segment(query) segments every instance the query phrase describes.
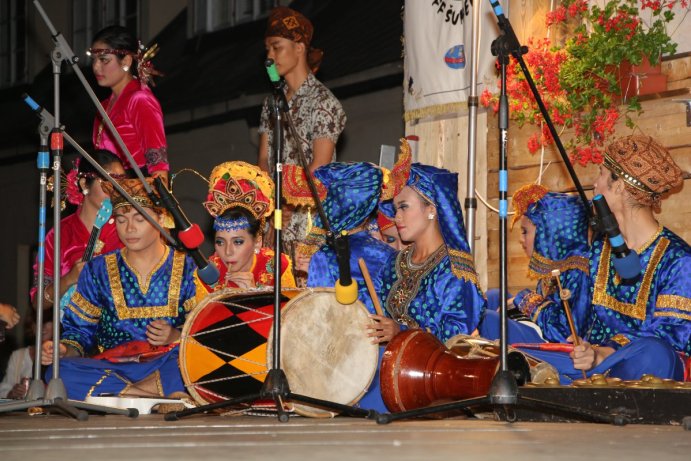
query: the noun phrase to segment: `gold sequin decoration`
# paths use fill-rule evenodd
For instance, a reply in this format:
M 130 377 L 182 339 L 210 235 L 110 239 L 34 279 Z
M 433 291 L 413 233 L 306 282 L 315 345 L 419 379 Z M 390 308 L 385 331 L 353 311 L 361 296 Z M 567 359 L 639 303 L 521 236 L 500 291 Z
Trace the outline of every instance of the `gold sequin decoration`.
M 657 267 L 669 244 L 669 240 L 665 238 L 661 238 L 653 251 L 642 280 L 635 304 L 622 302 L 607 293 L 606 289 L 608 284 L 611 253 L 611 247 L 608 240 L 605 240 L 603 247 L 595 283 L 593 299 L 593 304 L 601 305 L 607 308 L 636 319 L 643 321 L 646 317 L 646 308 L 650 293 L 652 280 Z

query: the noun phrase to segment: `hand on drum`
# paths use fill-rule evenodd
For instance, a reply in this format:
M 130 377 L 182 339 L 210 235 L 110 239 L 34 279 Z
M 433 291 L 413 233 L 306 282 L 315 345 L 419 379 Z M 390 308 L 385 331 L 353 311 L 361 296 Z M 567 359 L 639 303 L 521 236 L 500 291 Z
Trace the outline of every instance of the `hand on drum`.
M 179 339 L 181 335 L 180 331 L 164 320 L 159 319 L 153 321 L 148 325 L 146 334 L 148 342 L 153 345 L 159 346 L 171 344 Z
M 389 317 L 370 314 L 369 317 L 375 321 L 375 324 L 366 324 L 366 330 L 368 337 L 372 338 L 372 343 L 375 344 L 387 342 L 391 340 L 394 336 L 400 332 L 400 325 L 395 321 Z
M 244 288 L 246 289 L 251 288 L 255 288 L 256 284 L 254 278 L 254 274 L 251 272 L 232 272 L 228 271 L 225 276 L 225 281 L 234 283 L 240 288 Z

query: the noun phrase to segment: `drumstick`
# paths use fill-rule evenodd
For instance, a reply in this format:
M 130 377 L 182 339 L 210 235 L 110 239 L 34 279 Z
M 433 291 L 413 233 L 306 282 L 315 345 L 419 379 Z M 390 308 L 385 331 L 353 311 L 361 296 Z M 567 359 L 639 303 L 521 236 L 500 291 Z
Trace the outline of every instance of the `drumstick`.
M 375 290 L 367 267 L 365 262 L 363 258 L 359 258 L 358 263 L 360 268 L 374 306 L 376 311 L 377 315 L 384 316 L 384 315 Z
M 580 345 L 580 339 L 577 334 L 573 320 L 572 314 L 568 300 L 570 298 L 571 294 L 569 290 L 563 290 L 560 279 L 560 271 L 556 269 L 552 271 L 552 275 L 556 281 L 558 288 L 559 292 L 559 296 L 562 301 L 564 309 L 567 319 L 573 340 L 574 345 L 576 346 Z M 587 380 L 587 375 L 585 370 L 582 370 L 583 377 Z

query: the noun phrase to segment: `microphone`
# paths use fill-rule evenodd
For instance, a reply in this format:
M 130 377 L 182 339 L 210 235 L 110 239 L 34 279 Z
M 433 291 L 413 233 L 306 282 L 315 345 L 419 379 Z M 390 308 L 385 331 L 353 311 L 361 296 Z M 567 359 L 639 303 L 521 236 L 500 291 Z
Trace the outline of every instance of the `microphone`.
M 287 110 L 289 106 L 283 89 L 285 85 L 285 81 L 279 74 L 276 68 L 275 63 L 272 59 L 267 59 L 264 64 L 265 64 L 266 70 L 274 89 L 274 94 L 278 95 L 283 108 Z
M 593 198 L 593 204 L 600 219 L 600 229 L 607 235 L 615 257 L 613 261 L 614 266 L 617 273 L 624 282 L 630 283 L 636 281 L 640 276 L 642 269 L 639 256 L 636 252 L 629 249 L 621 234 L 618 224 L 605 199 L 600 193 Z
M 358 288 L 356 283 L 352 280 L 350 266 L 350 253 L 348 235 L 347 231 L 342 231 L 341 234 L 333 239 L 333 246 L 336 252 L 337 260 L 339 268 L 339 278 L 335 285 L 335 292 L 336 300 L 342 304 L 352 304 L 358 299 Z
M 213 286 L 218 282 L 220 274 L 218 268 L 212 263 L 210 263 L 198 248 L 204 242 L 204 236 L 201 230 L 197 224 L 191 224 L 189 220 L 181 209 L 178 202 L 159 177 L 155 178 L 155 185 L 159 193 L 162 205 L 170 212 L 177 228 L 181 229 L 178 233 L 178 238 L 183 245 L 186 252 L 191 256 L 198 268 L 197 273 L 199 277 L 206 285 Z

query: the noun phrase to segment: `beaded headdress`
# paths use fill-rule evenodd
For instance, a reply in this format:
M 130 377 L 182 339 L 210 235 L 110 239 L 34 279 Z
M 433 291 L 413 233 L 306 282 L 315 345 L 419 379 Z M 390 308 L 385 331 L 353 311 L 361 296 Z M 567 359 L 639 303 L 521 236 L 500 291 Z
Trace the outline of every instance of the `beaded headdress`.
M 512 202 L 515 213 L 512 220 L 511 228 L 524 216 L 530 206 L 534 204 L 544 197 L 548 193 L 548 189 L 541 185 L 532 183 L 521 187 L 513 195 Z

